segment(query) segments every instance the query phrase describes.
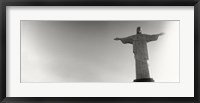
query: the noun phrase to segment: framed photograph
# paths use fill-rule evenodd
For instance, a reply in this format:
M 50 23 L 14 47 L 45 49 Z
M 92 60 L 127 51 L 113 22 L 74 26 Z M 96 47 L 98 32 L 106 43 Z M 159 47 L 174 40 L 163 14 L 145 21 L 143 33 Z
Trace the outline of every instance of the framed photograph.
M 199 66 L 198 68 L 199 9 L 200 5 L 198 0 L 164 0 L 160 1 L 156 0 L 114 0 L 110 1 L 102 0 L 37 0 L 8 0 L 0 2 L 0 19 L 1 25 L 0 29 L 1 33 L 0 48 L 1 54 L 0 69 L 0 101 L 3 103 L 20 103 L 25 102 L 41 103 L 45 102 L 56 103 L 80 103 L 97 102 L 138 103 L 155 103 L 153 102 L 162 103 L 199 103 Z

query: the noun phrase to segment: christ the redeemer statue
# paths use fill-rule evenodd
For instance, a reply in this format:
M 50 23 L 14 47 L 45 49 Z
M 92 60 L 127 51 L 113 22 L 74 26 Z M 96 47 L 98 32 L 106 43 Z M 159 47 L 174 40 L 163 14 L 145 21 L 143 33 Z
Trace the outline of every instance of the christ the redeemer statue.
M 132 44 L 133 46 L 133 52 L 135 56 L 136 70 L 136 80 L 135 78 L 134 82 L 153 82 L 155 81 L 151 78 L 150 77 L 148 66 L 147 60 L 149 59 L 148 57 L 147 42 L 153 41 L 157 40 L 160 35 L 163 35 L 163 33 L 152 35 L 142 34 L 141 29 L 141 27 L 137 27 L 137 33 L 136 35 L 132 35 L 124 38 L 116 38 L 113 40 L 122 40 L 120 41 L 124 44 Z

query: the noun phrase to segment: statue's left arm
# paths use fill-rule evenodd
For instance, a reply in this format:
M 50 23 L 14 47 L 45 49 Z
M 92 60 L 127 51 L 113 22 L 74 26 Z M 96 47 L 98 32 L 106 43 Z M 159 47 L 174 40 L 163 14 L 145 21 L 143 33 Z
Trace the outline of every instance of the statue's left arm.
M 160 33 L 158 34 L 150 35 L 146 35 L 146 41 L 148 42 L 157 40 L 159 36 L 163 35 L 165 33 Z

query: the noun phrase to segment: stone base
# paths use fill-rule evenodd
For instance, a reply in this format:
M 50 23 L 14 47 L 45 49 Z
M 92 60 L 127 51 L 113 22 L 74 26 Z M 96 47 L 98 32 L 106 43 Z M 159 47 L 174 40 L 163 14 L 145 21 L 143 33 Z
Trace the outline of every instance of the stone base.
M 154 82 L 153 78 L 142 78 L 140 79 L 136 79 L 132 82 Z

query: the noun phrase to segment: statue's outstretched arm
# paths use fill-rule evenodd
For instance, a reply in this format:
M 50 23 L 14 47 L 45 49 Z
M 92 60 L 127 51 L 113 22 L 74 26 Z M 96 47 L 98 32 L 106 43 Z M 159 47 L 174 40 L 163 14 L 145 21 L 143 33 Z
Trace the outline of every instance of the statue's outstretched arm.
M 148 42 L 157 40 L 159 36 L 161 36 L 165 34 L 163 33 L 158 33 L 160 34 L 149 35 L 145 35 L 146 37 L 146 41 Z
M 133 43 L 133 40 L 134 36 L 131 36 L 123 38 L 118 38 L 118 37 L 113 40 L 122 40 L 120 41 L 124 44 L 128 43 L 131 44 Z
M 113 39 L 115 40 L 120 40 L 122 39 L 117 37 L 115 38 Z

